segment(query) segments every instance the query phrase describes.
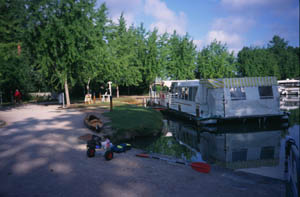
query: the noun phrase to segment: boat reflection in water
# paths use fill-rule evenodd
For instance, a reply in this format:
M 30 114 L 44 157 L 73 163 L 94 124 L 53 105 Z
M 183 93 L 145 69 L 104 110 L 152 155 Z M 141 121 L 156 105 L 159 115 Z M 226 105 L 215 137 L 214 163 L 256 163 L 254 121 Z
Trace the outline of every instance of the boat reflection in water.
M 145 147 L 141 147 L 150 152 L 168 155 L 193 162 L 200 161 L 204 161 L 208 163 L 218 165 L 236 170 L 249 172 L 283 180 L 284 179 L 285 145 L 287 136 L 299 136 L 299 109 L 299 105 L 292 104 L 295 109 L 290 111 L 289 121 L 285 122 L 281 122 L 275 119 L 261 122 L 256 119 L 236 122 L 236 120 L 228 121 L 222 125 L 201 127 L 196 127 L 195 125 L 176 119 L 171 119 L 171 116 L 165 116 L 163 134 L 162 136 L 154 140 Z M 299 140 L 297 143 L 299 148 Z
M 234 124 L 220 126 L 214 129 L 210 128 L 197 128 L 189 124 L 185 124 L 177 120 L 167 120 L 165 123 L 165 130 L 166 136 L 170 136 L 172 134 L 178 142 L 194 152 L 189 160 L 194 161 L 201 161 L 203 160 L 211 164 L 214 164 L 233 169 L 249 169 L 256 173 L 280 179 L 283 179 L 284 157 L 284 137 L 288 131 L 287 130 L 287 124 L 280 125 L 276 124 L 270 125 L 268 127 L 248 123 L 244 125 L 243 124 L 231 126 Z M 263 172 L 257 172 L 253 168 L 258 168 L 264 166 Z
M 280 109 L 283 110 L 289 111 L 292 110 L 298 109 L 300 104 L 300 95 L 282 95 L 280 98 Z

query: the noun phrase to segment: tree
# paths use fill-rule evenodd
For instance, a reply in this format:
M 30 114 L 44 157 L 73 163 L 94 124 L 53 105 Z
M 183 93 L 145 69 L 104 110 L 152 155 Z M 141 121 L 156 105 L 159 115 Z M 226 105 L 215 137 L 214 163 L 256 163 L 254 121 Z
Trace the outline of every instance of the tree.
M 149 87 L 153 84 L 156 78 L 156 77 L 160 77 L 161 64 L 159 64 L 158 53 L 158 45 L 157 41 L 158 41 L 157 29 L 153 30 L 155 31 L 149 32 L 146 34 L 148 35 L 147 37 L 145 55 L 145 59 L 143 67 L 143 78 L 144 84 L 145 82 L 150 89 L 152 87 Z
M 181 38 L 174 30 L 174 33 L 173 33 L 168 41 L 169 53 L 167 59 L 168 59 L 166 67 L 167 75 L 169 78 L 174 79 L 193 79 L 195 78 L 194 73 L 196 67 L 195 63 L 196 57 L 196 46 L 194 45 L 192 40 L 190 40 L 188 34 Z
M 280 78 L 279 66 L 278 66 L 276 58 L 274 54 L 267 50 L 263 48 L 252 48 L 244 47 L 238 54 L 237 66 L 238 72 L 241 76 L 255 77 L 258 76 L 275 76 L 278 78 Z
M 117 97 L 119 97 L 119 87 L 120 85 L 128 87 L 134 85 L 138 85 L 141 81 L 141 74 L 139 69 L 137 65 L 134 60 L 136 56 L 135 51 L 135 42 L 134 31 L 131 27 L 128 31 L 126 27 L 126 22 L 122 13 L 119 19 L 119 23 L 117 25 L 113 24 L 110 25 L 110 31 L 108 35 L 108 41 L 109 59 L 105 71 L 107 80 L 111 81 L 116 85 L 117 91 Z
M 58 1 L 60 0 L 43 1 L 39 3 L 33 0 L 28 3 L 28 9 L 31 13 L 28 28 L 29 30 L 27 43 L 30 45 L 32 54 L 36 54 L 33 58 L 36 69 L 41 72 L 45 79 L 48 79 L 51 86 L 64 86 L 66 96 L 67 106 L 70 105 L 69 90 L 69 86 L 72 87 L 75 83 L 81 70 L 92 64 L 90 61 L 91 55 L 95 47 L 93 43 L 94 39 L 93 34 L 94 14 L 95 0 L 75 1 Z
M 299 63 L 299 52 L 297 54 L 297 49 L 294 50 L 293 47 L 288 46 L 288 42 L 286 41 L 282 38 L 276 35 L 269 42 L 268 46 L 268 50 L 275 56 L 280 72 L 280 78 L 282 79 L 291 78 L 299 76 L 299 68 L 300 70 Z M 298 50 L 299 51 L 299 47 Z
M 93 47 L 89 50 L 87 50 L 85 62 L 81 63 L 82 67 L 80 70 L 79 79 L 80 83 L 86 85 L 87 92 L 89 92 L 90 86 L 90 81 L 94 80 L 99 83 L 104 83 L 104 74 L 103 72 L 105 63 L 105 59 L 107 56 L 107 45 L 105 40 L 107 24 L 109 20 L 107 16 L 107 8 L 104 2 L 100 7 L 95 13 L 93 20 L 94 25 L 91 32 L 90 31 L 90 36 L 92 40 Z
M 232 77 L 236 75 L 235 60 L 235 56 L 234 58 L 233 52 L 229 52 L 226 45 L 221 43 L 215 40 L 209 45 L 203 48 L 202 51 L 198 53 L 197 60 L 197 67 L 196 74 L 197 78 L 201 78 L 206 79 L 211 78 L 215 78 Z
M 23 93 L 26 92 L 32 88 L 32 73 L 30 65 L 28 59 L 29 54 L 28 54 L 26 46 L 23 41 L 24 41 L 24 32 L 27 13 L 25 7 L 25 2 L 21 0 L 20 1 L 0 0 L 0 91 L 4 91 L 4 99 L 8 100 L 13 91 L 17 88 L 21 90 Z

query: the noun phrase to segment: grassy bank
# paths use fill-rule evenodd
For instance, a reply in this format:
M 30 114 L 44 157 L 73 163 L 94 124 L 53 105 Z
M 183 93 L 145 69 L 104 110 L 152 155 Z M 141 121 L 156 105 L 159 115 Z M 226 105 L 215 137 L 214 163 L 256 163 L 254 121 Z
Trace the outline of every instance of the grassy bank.
M 161 130 L 163 125 L 162 118 L 162 114 L 154 110 L 148 108 L 138 107 L 134 105 L 125 105 L 119 106 L 114 107 L 112 112 L 108 112 L 103 114 L 111 119 L 111 125 L 113 129 L 117 131 L 115 136 L 119 139 L 130 139 L 137 136 L 144 136 L 157 135 Z

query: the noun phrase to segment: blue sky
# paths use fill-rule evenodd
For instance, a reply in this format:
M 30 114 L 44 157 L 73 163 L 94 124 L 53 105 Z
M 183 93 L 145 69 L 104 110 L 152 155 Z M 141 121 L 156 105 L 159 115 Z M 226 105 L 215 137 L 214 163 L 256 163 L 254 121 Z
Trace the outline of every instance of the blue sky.
M 98 6 L 105 1 L 109 11 L 109 16 L 116 23 L 122 11 L 129 26 L 132 24 L 137 25 L 143 22 L 147 30 L 151 30 L 156 27 L 160 33 L 168 32 L 171 33 L 175 30 L 181 35 L 188 33 L 195 43 L 200 49 L 208 44 L 215 39 L 227 44 L 228 48 L 237 52 L 244 46 L 266 46 L 275 34 L 281 36 L 293 46 L 299 46 L 299 0 L 97 0 Z

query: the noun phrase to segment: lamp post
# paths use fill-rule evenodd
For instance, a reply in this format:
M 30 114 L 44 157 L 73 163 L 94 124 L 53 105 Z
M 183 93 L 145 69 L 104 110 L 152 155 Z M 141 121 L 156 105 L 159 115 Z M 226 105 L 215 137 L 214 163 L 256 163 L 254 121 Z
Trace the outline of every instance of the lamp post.
M 113 105 L 112 96 L 112 87 L 111 89 L 112 82 L 110 81 L 108 82 L 109 88 L 109 92 L 110 98 L 109 96 L 110 100 L 110 111 L 114 110 L 113 109 Z

